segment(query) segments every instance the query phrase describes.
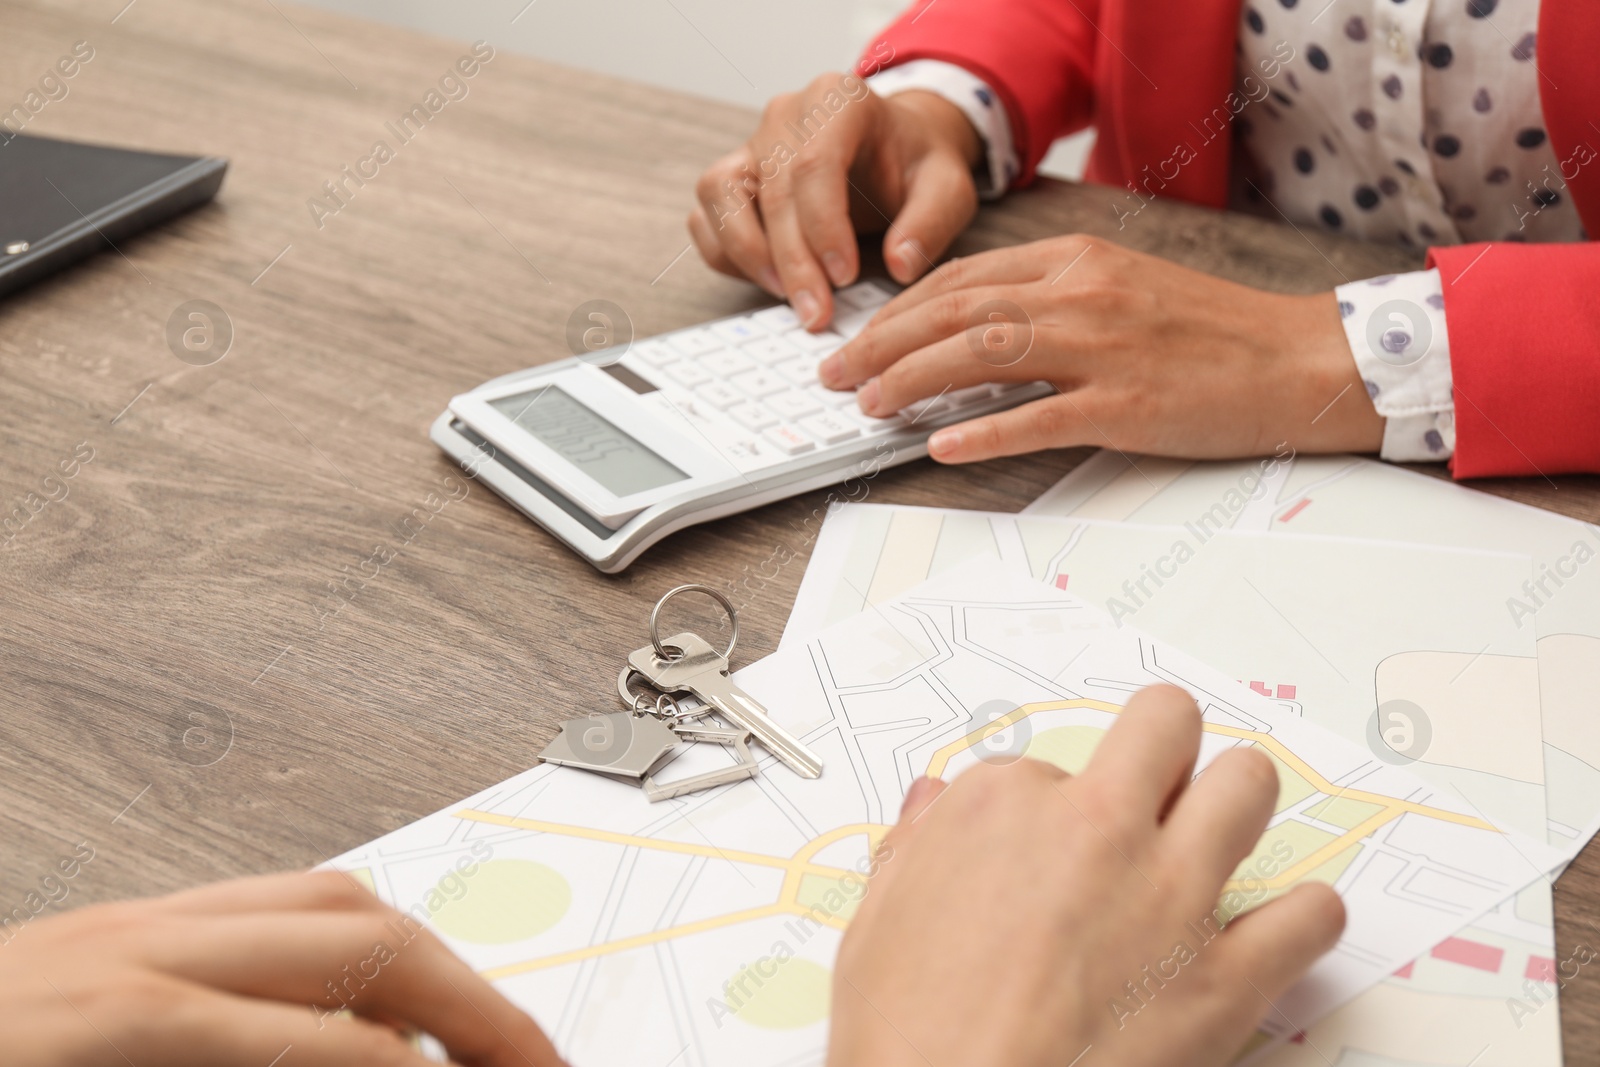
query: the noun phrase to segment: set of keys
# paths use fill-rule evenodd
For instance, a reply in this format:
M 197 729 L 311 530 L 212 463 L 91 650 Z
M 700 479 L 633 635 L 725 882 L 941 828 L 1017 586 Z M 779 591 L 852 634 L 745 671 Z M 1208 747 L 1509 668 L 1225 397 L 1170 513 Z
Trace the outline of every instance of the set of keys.
M 763 706 L 729 678 L 729 660 L 738 640 L 738 618 L 734 606 L 723 594 L 705 585 L 683 585 L 670 590 L 657 603 L 650 617 L 650 644 L 632 653 L 618 678 L 618 693 L 626 711 L 594 714 L 562 724 L 561 731 L 539 756 L 544 761 L 639 782 L 652 803 L 756 776 L 759 766 L 746 745 L 752 738 L 802 778 L 815 779 L 821 775 L 822 761 L 801 742 L 771 719 Z M 705 594 L 718 602 L 728 614 L 732 630 L 727 648 L 721 652 L 693 631 L 662 639 L 658 631 L 661 611 L 674 597 L 692 592 Z M 730 748 L 737 760 L 732 766 L 660 783 L 653 774 L 677 750 L 680 742 L 715 742 Z M 654 701 L 633 689 L 638 678 L 657 690 Z M 730 725 L 726 729 L 698 722 L 713 713 Z

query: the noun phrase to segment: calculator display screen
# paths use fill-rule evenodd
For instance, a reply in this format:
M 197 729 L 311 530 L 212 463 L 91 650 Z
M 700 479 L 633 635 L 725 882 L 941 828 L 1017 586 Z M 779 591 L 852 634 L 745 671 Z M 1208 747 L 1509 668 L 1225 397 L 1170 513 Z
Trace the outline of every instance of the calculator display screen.
M 624 497 L 687 479 L 688 475 L 586 406 L 552 385 L 488 401 L 493 408 L 618 497 Z

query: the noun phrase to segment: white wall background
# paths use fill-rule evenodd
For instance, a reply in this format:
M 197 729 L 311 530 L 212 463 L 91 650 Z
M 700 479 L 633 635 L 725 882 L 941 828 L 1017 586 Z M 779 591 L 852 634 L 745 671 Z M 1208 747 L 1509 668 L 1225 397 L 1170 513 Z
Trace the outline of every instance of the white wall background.
M 866 42 L 895 16 L 906 0 L 327 0 L 299 0 L 310 5 L 462 39 L 486 39 L 499 48 L 754 108 L 776 93 L 797 88 L 825 70 L 848 68 Z M 1042 170 L 1063 177 L 1080 176 L 1089 141 L 1087 134 L 1057 144 Z

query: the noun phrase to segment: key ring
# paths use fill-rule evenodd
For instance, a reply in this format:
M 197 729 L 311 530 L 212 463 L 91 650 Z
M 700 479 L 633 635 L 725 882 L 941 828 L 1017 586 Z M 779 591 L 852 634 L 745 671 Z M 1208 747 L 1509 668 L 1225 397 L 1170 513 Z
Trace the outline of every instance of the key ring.
M 631 667 L 624 667 L 618 675 L 618 693 L 624 705 L 635 715 L 651 714 L 671 725 L 699 719 L 709 714 L 714 709 L 708 704 L 690 711 L 685 712 L 674 694 L 658 693 L 653 704 L 647 694 L 632 690 L 631 681 L 640 674 Z
M 649 704 L 649 698 L 644 694 L 633 691 L 630 684 L 634 677 L 639 675 L 633 668 L 624 666 L 618 676 L 617 691 L 623 705 L 636 714 L 640 714 L 644 712 Z
M 666 718 L 663 705 L 669 704 L 672 710 L 671 717 L 675 718 L 682 717 L 683 713 L 675 697 L 667 693 L 658 693 L 653 703 L 647 694 L 632 690 L 631 683 L 635 676 L 639 676 L 637 671 L 630 667 L 624 667 L 618 675 L 618 693 L 626 707 L 635 715 L 652 714 L 659 718 Z
M 651 614 L 649 627 L 652 646 L 657 656 L 663 661 L 670 661 L 680 657 L 670 655 L 660 639 L 658 628 L 658 618 L 663 608 L 672 598 L 681 594 L 694 592 L 703 593 L 718 602 L 728 615 L 732 630 L 728 646 L 721 655 L 724 660 L 729 659 L 736 645 L 739 632 L 738 614 L 731 601 L 720 591 L 702 584 L 686 584 L 671 589 L 658 600 Z

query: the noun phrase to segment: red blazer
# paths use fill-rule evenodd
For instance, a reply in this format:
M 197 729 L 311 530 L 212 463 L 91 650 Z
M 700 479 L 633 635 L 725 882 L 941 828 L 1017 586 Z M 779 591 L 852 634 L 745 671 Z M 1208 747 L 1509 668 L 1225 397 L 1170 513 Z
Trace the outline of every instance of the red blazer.
M 1023 169 L 1017 184 L 1031 183 L 1038 163 L 1054 139 L 1092 125 L 1098 134 L 1086 177 L 1114 186 L 1148 188 L 1193 203 L 1221 209 L 1227 202 L 1231 131 L 1202 121 L 1221 110 L 1234 87 L 1240 0 L 918 0 L 864 53 L 859 73 L 916 59 L 943 60 L 965 68 L 992 86 L 1006 106 Z M 1600 245 L 1536 245 L 1499 242 L 1430 249 L 1427 263 L 1442 270 L 1451 353 L 1457 438 L 1452 470 L 1457 477 L 1600 472 Z M 1593 0 L 1543 0 L 1537 42 L 1544 121 L 1587 233 L 1600 235 L 1600 8 Z M 1175 152 L 1184 163 L 1170 180 Z

